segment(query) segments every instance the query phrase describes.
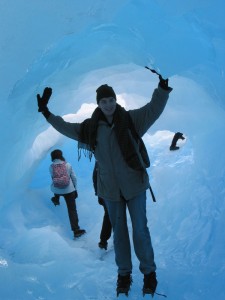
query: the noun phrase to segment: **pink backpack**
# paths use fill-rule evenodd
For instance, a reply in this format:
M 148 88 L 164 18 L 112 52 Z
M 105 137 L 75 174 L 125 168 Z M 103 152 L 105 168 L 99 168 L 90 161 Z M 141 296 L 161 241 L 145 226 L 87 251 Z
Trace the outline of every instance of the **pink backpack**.
M 66 163 L 67 162 L 62 162 L 64 163 L 54 164 L 53 162 L 52 166 L 53 176 L 52 174 L 53 183 L 54 187 L 62 189 L 67 187 L 69 185 L 70 181 L 70 177 L 67 172 Z

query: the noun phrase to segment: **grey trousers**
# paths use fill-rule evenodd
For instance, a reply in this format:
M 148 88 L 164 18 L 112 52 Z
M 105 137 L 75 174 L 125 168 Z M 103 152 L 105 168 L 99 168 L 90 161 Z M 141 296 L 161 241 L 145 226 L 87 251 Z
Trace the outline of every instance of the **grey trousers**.
M 127 212 L 126 208 L 128 208 L 132 224 L 133 234 L 133 241 L 135 253 L 140 263 L 139 266 L 140 271 L 144 274 L 148 274 L 156 270 L 156 265 L 154 261 L 154 252 L 152 246 L 150 234 L 147 224 L 146 209 L 146 191 L 133 198 L 128 200 L 122 199 L 122 201 L 115 201 L 115 202 L 104 199 L 107 207 L 110 219 L 113 229 L 114 245 L 115 255 L 115 259 L 118 269 L 118 273 L 121 275 L 126 275 L 132 272 L 131 248 L 127 222 Z

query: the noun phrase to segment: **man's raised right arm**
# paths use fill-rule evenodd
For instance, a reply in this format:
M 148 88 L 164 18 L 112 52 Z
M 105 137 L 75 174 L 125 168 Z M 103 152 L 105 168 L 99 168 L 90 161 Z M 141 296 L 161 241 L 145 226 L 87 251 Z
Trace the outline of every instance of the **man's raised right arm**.
M 59 116 L 55 116 L 54 114 L 50 112 L 47 106 L 47 105 L 52 93 L 52 89 L 48 87 L 47 86 L 44 90 L 42 97 L 38 94 L 37 97 L 38 108 L 38 112 L 41 112 L 46 119 L 48 123 L 52 125 L 57 131 L 66 136 L 72 139 L 78 140 L 80 129 L 80 124 L 78 123 L 74 123 L 66 122 L 63 118 Z

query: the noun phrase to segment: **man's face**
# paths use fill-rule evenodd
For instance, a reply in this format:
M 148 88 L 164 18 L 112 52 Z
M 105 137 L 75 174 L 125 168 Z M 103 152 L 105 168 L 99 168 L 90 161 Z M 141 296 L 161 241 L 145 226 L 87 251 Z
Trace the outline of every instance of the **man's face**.
M 99 104 L 98 102 L 98 106 L 104 114 L 106 116 L 112 116 L 114 114 L 116 107 L 116 102 L 115 98 L 111 97 L 108 97 L 100 99 Z

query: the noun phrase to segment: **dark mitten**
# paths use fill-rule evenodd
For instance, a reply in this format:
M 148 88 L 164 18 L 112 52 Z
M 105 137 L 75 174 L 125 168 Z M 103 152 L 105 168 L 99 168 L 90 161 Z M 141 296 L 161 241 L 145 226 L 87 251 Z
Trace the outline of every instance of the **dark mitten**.
M 78 193 L 76 189 L 75 192 L 75 199 L 78 198 Z
M 52 93 L 52 89 L 50 87 L 46 87 L 44 90 L 42 97 L 41 98 L 40 94 L 37 94 L 38 111 L 39 112 L 43 112 L 47 110 L 47 105 Z
M 100 197 L 98 197 L 98 203 L 103 206 L 104 202 L 104 200 Z
M 175 133 L 175 134 L 172 140 L 172 142 L 170 148 L 171 152 L 173 150 L 178 150 L 179 148 L 176 144 L 179 139 L 185 140 L 184 139 L 186 138 L 182 135 L 184 134 L 180 132 L 179 132 Z
M 59 198 L 55 196 L 51 198 L 51 200 L 55 206 L 60 205 Z
M 159 81 L 160 79 L 159 86 L 163 89 L 168 91 L 172 91 L 172 88 L 168 86 L 168 81 L 170 80 L 166 79 L 163 79 L 161 75 L 159 75 Z

